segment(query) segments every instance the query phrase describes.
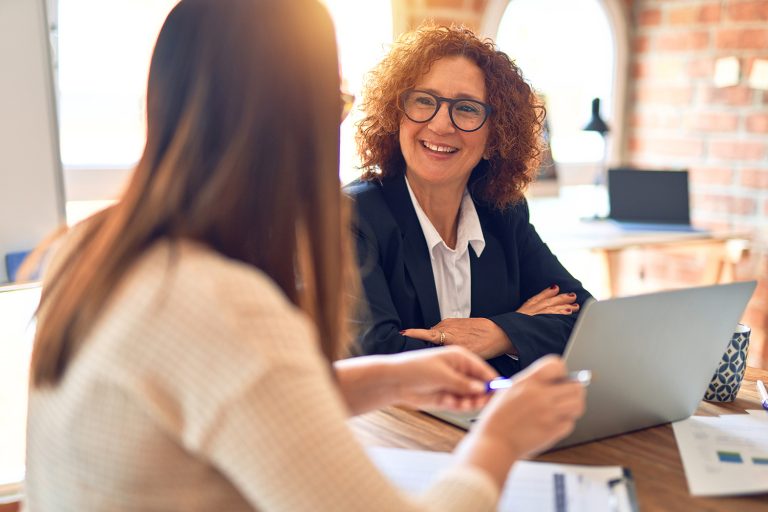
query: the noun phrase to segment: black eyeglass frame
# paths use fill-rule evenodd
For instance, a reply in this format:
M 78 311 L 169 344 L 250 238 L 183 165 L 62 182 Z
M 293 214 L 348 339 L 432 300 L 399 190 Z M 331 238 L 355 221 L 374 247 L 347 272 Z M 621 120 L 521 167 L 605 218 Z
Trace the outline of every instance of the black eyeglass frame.
M 416 123 L 425 123 L 431 121 L 438 113 L 443 103 L 448 103 L 448 109 L 449 117 L 454 127 L 463 132 L 470 133 L 478 130 L 484 126 L 493 110 L 492 106 L 477 100 L 469 98 L 451 98 L 441 97 L 427 91 L 415 89 L 409 89 L 400 94 L 399 101 L 399 108 L 408 119 Z M 458 126 L 453 117 L 453 109 L 455 104 L 461 102 L 470 102 L 478 104 L 483 107 L 484 114 L 484 118 L 476 128 L 469 130 L 464 129 Z M 434 98 L 437 102 L 436 108 L 430 117 L 421 121 L 416 120 L 409 116 L 405 108 L 405 100 L 408 95 L 415 92 L 425 94 Z

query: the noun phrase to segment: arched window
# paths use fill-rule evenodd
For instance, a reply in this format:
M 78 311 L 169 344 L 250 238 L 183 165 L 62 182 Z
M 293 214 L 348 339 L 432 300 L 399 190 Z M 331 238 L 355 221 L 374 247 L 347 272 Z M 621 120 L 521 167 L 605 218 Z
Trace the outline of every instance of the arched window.
M 620 148 L 627 54 L 626 27 L 621 7 L 616 0 L 492 0 L 489 4 L 483 29 L 495 39 L 500 49 L 509 54 L 521 68 L 526 78 L 538 92 L 544 96 L 547 106 L 553 156 L 560 169 L 561 177 L 571 171 L 581 170 L 579 181 L 589 181 L 593 176 L 594 171 L 603 165 L 604 154 L 612 162 L 620 160 Z M 592 98 L 601 98 L 601 116 L 610 126 L 607 149 L 598 133 L 581 130 L 590 119 Z M 566 176 L 566 181 L 572 181 L 574 176 Z
M 354 0 L 322 0 L 328 8 L 334 21 L 339 49 L 340 64 L 343 81 L 343 89 L 357 97 L 356 105 L 341 126 L 341 136 L 340 149 L 341 153 L 340 176 L 342 183 L 348 183 L 359 176 L 359 161 L 354 140 L 355 124 L 362 118 L 357 106 L 366 73 L 384 57 L 393 39 L 393 17 L 391 0 L 367 0 L 363 2 Z

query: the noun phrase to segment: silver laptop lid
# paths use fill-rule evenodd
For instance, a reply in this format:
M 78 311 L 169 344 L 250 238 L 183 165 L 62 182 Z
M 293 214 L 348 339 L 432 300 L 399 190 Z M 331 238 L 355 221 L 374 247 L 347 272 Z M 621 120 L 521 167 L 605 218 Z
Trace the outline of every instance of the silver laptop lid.
M 701 401 L 708 384 L 756 285 L 754 281 L 685 289 L 593 302 L 583 308 L 565 351 L 564 357 L 569 369 L 590 369 L 593 373 L 592 382 L 587 391 L 587 405 L 585 414 L 577 423 L 573 433 L 555 446 L 562 447 L 682 419 L 691 415 Z
M 592 381 L 587 390 L 587 403 L 585 415 L 577 422 L 574 432 L 556 445 L 553 449 L 620 434 L 688 417 L 695 411 L 756 285 L 753 281 L 648 294 L 587 303 L 582 309 L 563 356 L 570 370 L 588 369 L 592 371 Z M 476 420 L 479 412 L 456 413 L 426 410 L 431 415 L 468 430 Z

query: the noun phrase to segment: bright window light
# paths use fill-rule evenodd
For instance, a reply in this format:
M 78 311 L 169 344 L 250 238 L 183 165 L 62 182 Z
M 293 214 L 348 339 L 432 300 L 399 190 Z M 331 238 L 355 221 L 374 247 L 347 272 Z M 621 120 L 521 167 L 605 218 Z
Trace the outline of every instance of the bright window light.
M 143 149 L 145 140 L 145 95 L 149 64 L 156 37 L 168 13 L 179 0 L 58 0 L 58 77 L 62 160 L 66 167 L 95 168 L 129 168 L 136 163 Z
M 498 46 L 517 62 L 530 84 L 546 98 L 553 156 L 557 162 L 595 162 L 603 159 L 603 141 L 597 133 L 581 131 L 591 116 L 591 99 L 601 98 L 601 115 L 610 125 L 612 117 L 614 62 L 615 43 L 606 13 L 599 0 L 515 0 L 510 2 L 499 25 L 497 40 Z
M 363 117 L 358 108 L 362 86 L 367 72 L 375 66 L 385 55 L 393 39 L 392 0 L 323 0 L 331 15 L 335 25 L 343 85 L 346 90 L 356 96 L 355 107 L 341 126 L 340 163 L 340 178 L 343 183 L 347 183 L 360 176 L 359 161 L 354 140 L 355 124 Z

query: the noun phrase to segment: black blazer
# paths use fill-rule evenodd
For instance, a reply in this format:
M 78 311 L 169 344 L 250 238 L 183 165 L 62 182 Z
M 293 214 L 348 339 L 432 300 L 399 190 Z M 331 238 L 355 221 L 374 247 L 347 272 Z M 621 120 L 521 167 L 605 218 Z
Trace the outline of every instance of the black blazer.
M 360 319 L 358 343 L 362 354 L 383 354 L 432 347 L 430 343 L 400 335 L 399 331 L 408 328 L 430 328 L 441 321 L 428 247 L 402 175 L 378 182 L 354 182 L 344 188 L 354 203 L 353 228 L 368 310 Z M 574 292 L 580 305 L 591 295 L 570 275 L 542 241 L 530 223 L 527 203 L 523 202 L 502 212 L 475 199 L 476 207 L 486 244 L 480 258 L 469 248 L 471 271 L 471 317 L 487 317 L 503 329 L 518 351 L 519 362 L 505 355 L 488 361 L 503 375 L 511 375 L 548 353 L 562 354 L 576 319 L 576 315 L 525 315 L 516 311 L 525 301 L 553 284 L 559 285 L 561 293 Z

